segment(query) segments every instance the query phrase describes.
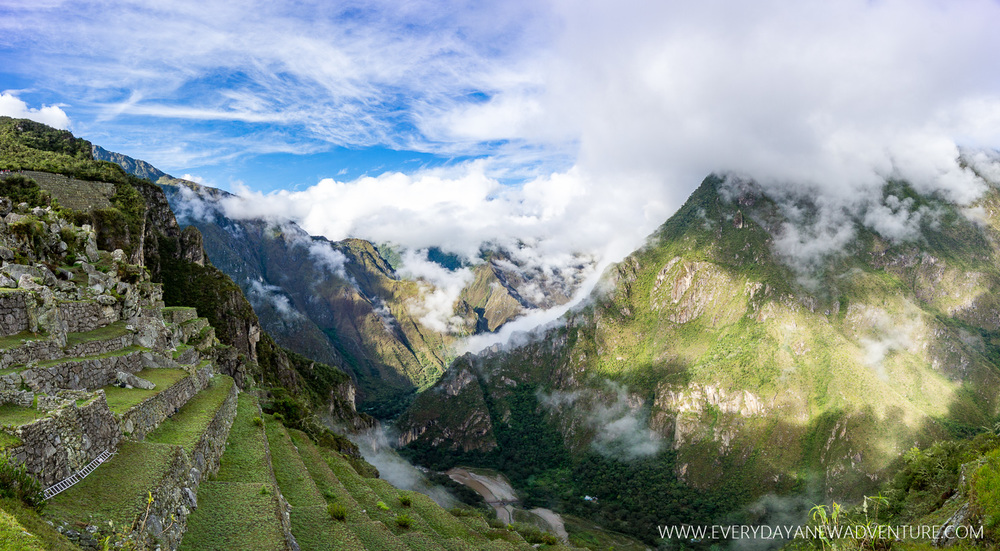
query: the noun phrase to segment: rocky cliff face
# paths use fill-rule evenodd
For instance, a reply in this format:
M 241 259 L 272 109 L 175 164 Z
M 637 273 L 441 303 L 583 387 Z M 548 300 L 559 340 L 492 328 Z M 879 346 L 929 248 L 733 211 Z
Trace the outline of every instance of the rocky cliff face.
M 450 376 L 419 397 L 397 424 L 405 444 L 458 450 L 489 449 L 496 427 L 508 424 L 510 398 L 518 385 L 535 385 L 539 410 L 559 428 L 565 448 L 579 454 L 602 450 L 610 437 L 600 427 L 632 427 L 651 452 L 676 449 L 675 475 L 689 485 L 708 489 L 738 481 L 758 494 L 817 485 L 829 497 L 856 497 L 879 482 L 904 450 L 992 421 L 998 410 L 996 295 L 1000 291 L 998 202 L 1000 195 L 995 187 L 972 208 L 987 215 L 970 219 L 966 210 L 937 198 L 922 197 L 903 184 L 887 184 L 883 199 L 888 204 L 909 196 L 913 211 L 924 208 L 937 214 L 919 227 L 919 236 L 907 241 L 886 237 L 854 217 L 855 240 L 805 270 L 774 243 L 795 229 L 780 202 L 752 184 L 713 177 L 706 180 L 685 206 L 650 238 L 649 244 L 612 268 L 589 306 L 568 315 L 561 326 L 520 347 L 491 351 L 456 366 L 463 374 Z M 467 418 L 482 418 L 473 429 L 464 422 Z M 462 380 L 458 393 L 447 391 Z
M 374 246 L 364 240 L 350 239 L 335 243 L 310 236 L 293 223 L 275 223 L 263 220 L 236 220 L 226 217 L 216 203 L 226 192 L 175 180 L 161 186 L 181 217 L 181 222 L 200 231 L 209 258 L 236 281 L 262 321 L 263 328 L 280 343 L 318 361 L 337 366 L 354 375 L 359 387 L 358 398 L 362 408 L 380 416 L 392 416 L 416 389 L 428 386 L 440 376 L 449 358 L 448 346 L 453 339 L 420 323 L 409 307 L 420 293 L 417 283 L 400 279 Z

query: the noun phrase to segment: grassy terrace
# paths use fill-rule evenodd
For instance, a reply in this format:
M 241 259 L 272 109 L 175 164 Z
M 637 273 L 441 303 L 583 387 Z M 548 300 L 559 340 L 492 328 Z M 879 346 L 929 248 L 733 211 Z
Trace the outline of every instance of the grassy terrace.
M 115 338 L 131 333 L 128 329 L 125 321 L 117 321 L 109 325 L 86 332 L 72 333 L 67 333 L 67 341 L 66 348 L 71 348 L 77 345 L 88 342 L 99 341 Z
M 149 390 L 136 388 L 128 389 L 110 385 L 103 388 L 110 409 L 115 413 L 122 414 L 143 401 L 162 392 L 190 374 L 186 370 L 180 369 L 147 368 L 135 375 L 139 377 L 148 380 L 157 386 Z
M 330 518 L 325 506 L 313 506 L 293 509 L 291 515 L 292 531 L 301 549 L 331 551 L 365 551 L 365 547 L 350 528 L 350 521 L 346 522 L 337 521 Z
M 237 414 L 227 440 L 226 450 L 222 458 L 222 465 L 215 479 L 201 483 L 198 494 L 199 506 L 188 519 L 188 528 L 181 545 L 181 550 L 284 549 L 284 539 L 280 524 L 276 516 L 277 507 L 276 494 L 270 479 L 265 457 L 266 446 L 262 427 L 253 422 L 259 414 L 255 399 L 247 393 L 239 395 Z
M 4 518 L 2 522 L 4 535 L 0 536 L 0 549 L 32 550 L 37 549 L 52 551 L 78 551 L 78 547 L 74 545 L 54 528 L 46 523 L 35 511 L 26 507 L 18 500 L 11 498 L 0 499 L 0 510 Z M 33 546 L 37 540 L 38 548 Z M 10 524 L 16 521 L 18 525 Z
M 20 406 L 13 404 L 4 404 L 0 406 L 0 425 L 7 426 L 20 426 L 29 423 L 46 416 L 46 412 L 40 411 L 34 408 Z
M 45 551 L 46 548 L 40 539 L 35 536 L 24 529 L 15 517 L 5 511 L 0 510 L 0 549 L 9 550 L 38 551 Z
M 288 435 L 284 426 L 268 415 L 265 423 L 275 476 L 282 493 L 292 507 L 325 506 L 325 502 Z
M 18 347 L 23 341 L 30 340 L 44 340 L 48 336 L 41 334 L 32 333 L 28 331 L 26 331 L 13 335 L 0 337 L 0 350 L 4 350 Z
M 108 520 L 113 520 L 116 526 L 129 526 L 145 508 L 148 492 L 153 491 L 166 474 L 177 447 L 162 444 L 125 442 L 119 446 L 117 454 L 82 481 L 49 501 L 45 511 L 45 516 L 57 521 L 88 522 L 93 519 L 95 523 L 106 526 Z
M 194 447 L 206 429 L 225 400 L 234 382 L 232 378 L 224 375 L 217 375 L 211 381 L 208 387 L 190 400 L 172 417 L 166 420 L 145 438 L 147 442 L 181 445 L 190 453 L 193 452 Z
M 241 393 L 238 398 L 237 415 L 232 426 L 227 440 L 225 452 L 221 460 L 221 466 L 215 478 L 220 482 L 244 482 L 261 484 L 270 483 L 270 478 L 265 453 L 267 447 L 262 426 L 254 422 L 259 415 L 256 399 L 248 393 Z
M 350 528 L 349 523 L 366 522 L 370 520 L 350 494 L 339 481 L 320 456 L 319 451 L 304 433 L 294 430 L 288 430 L 293 442 L 297 446 L 300 459 L 326 503 L 335 503 L 346 507 L 346 522 L 331 519 L 325 504 L 294 508 L 291 515 L 292 531 L 302 549 L 359 551 L 366 549 Z
M 180 546 L 181 550 L 204 551 L 213 550 L 226 551 L 236 549 L 252 549 L 264 551 L 285 550 L 284 537 L 276 517 L 276 498 L 273 491 L 261 492 L 267 485 L 244 483 L 206 482 L 200 486 L 198 494 L 199 507 L 189 518 L 189 528 Z

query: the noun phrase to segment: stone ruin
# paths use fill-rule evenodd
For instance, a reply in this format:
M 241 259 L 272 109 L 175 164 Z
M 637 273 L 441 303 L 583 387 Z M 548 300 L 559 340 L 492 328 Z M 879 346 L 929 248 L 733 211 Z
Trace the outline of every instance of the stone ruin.
M 214 355 L 221 347 L 210 324 L 192 308 L 165 308 L 161 285 L 151 282 L 145 267 L 129 264 L 123 251 L 98 251 L 95 232 L 88 226 L 74 226 L 50 208 L 29 208 L 25 203 L 17 206 L 0 197 L 0 444 L 47 488 L 77 473 L 105 451 L 114 452 L 123 440 L 141 440 L 207 386 L 216 374 Z M 236 409 L 236 384 L 191 454 L 179 448 L 162 483 L 153 492 L 155 498 L 145 530 L 157 545 L 174 550 L 183 535 L 185 518 L 196 505 L 195 493 L 203 475 L 216 470 Z M 139 389 L 152 395 L 121 412 L 109 406 L 105 389 L 114 387 Z M 184 369 L 188 374 L 164 389 L 137 375 L 148 369 Z M 67 528 L 66 533 L 84 547 L 97 547 L 95 536 Z

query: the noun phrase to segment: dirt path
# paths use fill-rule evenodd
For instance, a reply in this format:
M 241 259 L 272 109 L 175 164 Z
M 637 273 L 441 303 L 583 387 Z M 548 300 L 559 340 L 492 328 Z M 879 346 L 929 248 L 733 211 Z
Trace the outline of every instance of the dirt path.
M 557 514 L 553 511 L 545 508 L 536 508 L 529 511 L 546 521 L 552 529 L 556 535 L 564 541 L 568 541 L 568 534 L 561 516 Z
M 495 509 L 498 519 L 506 524 L 513 522 L 513 513 L 514 507 L 519 501 L 512 487 L 502 474 L 491 476 L 480 475 L 461 468 L 453 468 L 446 472 L 451 479 L 472 489 L 481 495 L 486 502 Z

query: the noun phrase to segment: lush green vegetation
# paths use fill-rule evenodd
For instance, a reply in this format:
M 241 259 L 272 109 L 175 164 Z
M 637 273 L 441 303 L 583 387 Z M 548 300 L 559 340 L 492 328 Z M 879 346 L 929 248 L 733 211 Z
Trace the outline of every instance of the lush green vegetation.
M 270 479 L 265 454 L 266 447 L 263 426 L 254 422 L 259 419 L 256 399 L 247 392 L 242 392 L 238 398 L 237 415 L 230 430 L 220 468 L 215 478 L 218 482 L 232 482 L 267 483 Z
M 402 452 L 437 471 L 460 465 L 475 465 L 501 470 L 522 494 L 525 508 L 546 507 L 588 519 L 610 529 L 634 535 L 654 544 L 659 537 L 651 527 L 667 522 L 699 524 L 711 522 L 750 498 L 750 492 L 736 483 L 706 491 L 693 488 L 676 478 L 676 453 L 668 448 L 655 456 L 627 461 L 610 459 L 596 453 L 571 453 L 563 444 L 563 437 L 538 403 L 535 386 L 523 383 L 501 398 L 486 396 L 493 417 L 509 408 L 509 423 L 495 425 L 498 448 L 490 453 L 460 452 L 416 443 Z M 582 500 L 585 495 L 599 497 L 597 502 Z
M 174 455 L 179 451 L 175 446 L 151 443 L 122 442 L 119 447 L 116 455 L 79 483 L 49 500 L 45 515 L 57 521 L 93 523 L 103 526 L 110 520 L 117 526 L 130 527 L 145 509 L 149 493 L 157 487 L 164 477 Z
M 228 437 L 218 473 L 200 485 L 198 495 L 199 506 L 188 520 L 188 528 L 180 549 L 203 550 L 256 549 L 284 549 L 284 537 L 277 517 L 278 509 L 277 494 L 271 481 L 265 454 L 264 429 L 253 422 L 258 410 L 255 398 L 246 392 L 238 396 L 237 413 Z
M 35 207 L 43 207 L 51 205 L 51 195 L 47 192 L 43 191 L 33 179 L 17 174 L 18 175 L 9 176 L 0 180 L 0 197 L 7 197 L 16 205 L 22 203 L 26 203 L 30 206 Z
M 0 499 L 0 510 L 7 516 L 3 522 L 5 526 L 5 534 L 0 541 L 0 549 L 19 550 L 29 550 L 36 549 L 30 546 L 37 542 L 38 549 L 49 551 L 78 551 L 78 547 L 72 544 L 69 540 L 50 525 L 33 509 L 25 506 L 20 500 L 8 498 Z M 17 522 L 16 526 L 12 524 L 12 519 Z
M 32 474 L 28 473 L 26 466 L 22 463 L 16 461 L 8 451 L 0 451 L 0 498 L 12 498 L 20 500 L 26 506 L 32 508 L 39 512 L 43 510 L 45 503 L 43 489 L 40 483 Z
M 285 549 L 285 540 L 277 519 L 277 501 L 273 493 L 261 494 L 259 484 L 228 482 L 205 482 L 200 486 L 198 494 L 199 506 L 189 517 L 189 527 L 180 546 L 181 550 L 204 551 L 214 550 L 225 551 L 236 549 L 258 549 L 264 551 L 276 551 Z
M 46 412 L 37 409 L 32 407 L 25 407 L 9 403 L 0 405 L 0 425 L 5 426 L 19 426 L 29 423 L 46 416 Z
M 325 502 L 293 444 L 284 426 L 272 418 L 266 418 L 265 425 L 275 476 L 284 496 L 293 507 L 325 506 Z
M 229 394 L 234 382 L 232 378 L 224 375 L 215 375 L 208 387 L 191 399 L 172 417 L 166 420 L 145 438 L 147 442 L 178 445 L 183 447 L 191 453 Z

